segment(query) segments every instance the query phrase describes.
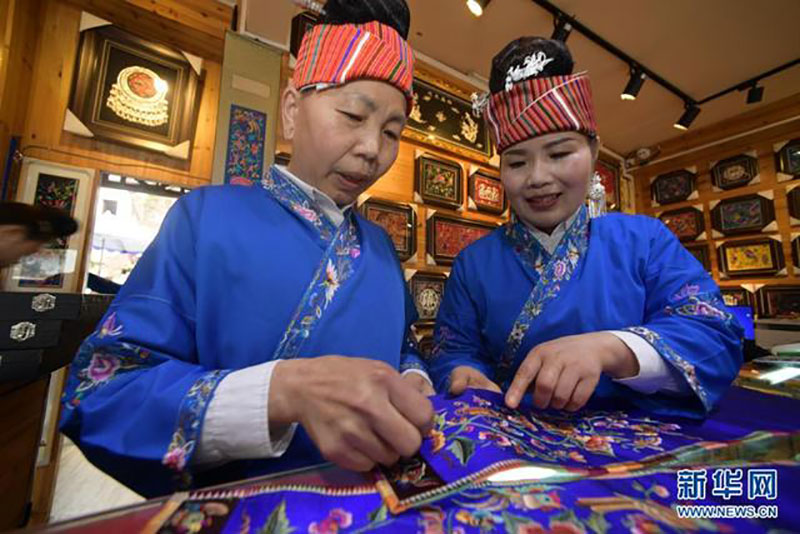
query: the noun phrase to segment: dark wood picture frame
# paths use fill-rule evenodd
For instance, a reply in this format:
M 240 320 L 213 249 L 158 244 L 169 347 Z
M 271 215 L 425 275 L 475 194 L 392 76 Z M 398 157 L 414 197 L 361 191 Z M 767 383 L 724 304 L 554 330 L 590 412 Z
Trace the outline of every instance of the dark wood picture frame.
M 724 303 L 728 306 L 748 306 L 754 309 L 755 307 L 755 298 L 753 294 L 744 288 L 738 287 L 722 287 L 720 290 Z
M 726 236 L 761 232 L 765 227 L 775 220 L 774 201 L 757 194 L 728 198 L 720 201 L 711 211 L 712 228 Z M 757 220 L 751 220 L 748 225 L 746 219 L 740 222 L 741 226 L 735 227 L 736 221 L 730 219 L 738 214 L 730 212 L 735 206 L 745 206 L 746 204 L 753 205 L 758 205 L 758 215 Z
M 688 200 L 692 193 L 696 191 L 696 182 L 697 178 L 696 174 L 684 169 L 683 169 L 659 175 L 651 184 L 651 194 L 654 201 L 661 205 L 665 205 Z
M 606 159 L 601 156 L 597 160 L 595 170 L 601 177 L 604 186 L 606 191 L 606 207 L 608 211 L 621 211 L 621 195 L 620 191 L 621 183 L 621 167 L 618 162 L 611 161 Z M 609 190 L 609 182 L 611 185 L 611 190 Z
M 468 185 L 469 198 L 473 201 L 478 211 L 498 215 L 502 215 L 508 209 L 508 201 L 505 192 L 505 188 L 498 176 L 482 169 L 475 172 L 469 176 Z M 486 186 L 495 188 L 499 192 L 500 202 L 486 199 L 486 195 L 481 193 L 482 189 L 484 192 Z
M 703 244 L 684 245 L 687 250 L 701 263 L 706 271 L 711 272 L 711 263 L 710 259 L 709 248 L 707 244 L 703 243 Z
M 718 249 L 718 260 L 720 272 L 732 278 L 751 277 L 766 277 L 775 275 L 785 267 L 785 259 L 783 253 L 781 242 L 767 237 L 755 239 L 724 242 Z M 756 267 L 749 269 L 734 268 L 729 262 L 727 252 L 731 250 L 758 246 L 763 249 L 762 245 L 767 247 L 769 254 L 768 266 Z
M 796 270 L 796 273 L 800 271 L 800 234 L 792 239 L 791 246 L 791 251 L 793 264 Z
M 410 292 L 419 316 L 418 323 L 427 324 L 434 324 L 444 293 L 444 289 L 447 281 L 447 276 L 440 273 L 422 271 L 418 271 L 411 278 L 408 283 Z
M 768 285 L 761 288 L 757 293 L 758 299 L 759 316 L 765 318 L 781 318 L 800 319 L 800 285 L 786 285 L 774 286 Z
M 293 16 L 291 23 L 290 46 L 290 54 L 296 58 L 302 44 L 302 40 L 306 32 L 310 30 L 318 21 L 317 15 L 309 11 L 305 11 Z
M 463 206 L 464 198 L 463 169 L 459 162 L 425 154 L 417 157 L 415 168 L 415 190 L 422 199 L 423 203 L 457 210 Z M 438 187 L 449 187 L 448 183 L 437 184 L 432 181 L 439 180 L 439 176 L 432 176 L 429 170 L 437 168 L 452 172 L 452 194 L 443 193 L 439 194 L 434 190 Z
M 800 177 L 800 138 L 796 138 L 791 140 L 775 154 L 776 162 L 776 170 L 781 173 L 789 175 L 795 178 Z
M 186 160 L 193 141 L 203 79 L 195 71 L 192 65 L 182 53 L 165 46 L 141 39 L 114 26 L 103 26 L 82 31 L 76 60 L 69 109 L 91 133 L 94 138 L 154 151 L 183 159 L 183 155 L 175 155 L 175 148 L 188 142 Z M 138 97 L 141 93 L 154 99 L 159 91 L 159 80 L 167 85 L 167 92 L 162 95 L 167 107 L 153 111 L 154 102 L 142 103 L 125 95 L 129 92 Z M 124 119 L 128 104 L 140 106 L 136 120 Z M 165 112 L 167 116 L 166 122 L 152 125 L 141 123 L 148 120 L 154 123 L 162 120 Z M 120 87 L 119 81 L 124 81 L 128 88 Z
M 694 207 L 687 207 L 679 209 L 667 211 L 660 214 L 659 218 L 676 236 L 681 241 L 696 241 L 705 230 L 705 223 L 702 211 Z M 680 221 L 687 218 L 694 222 L 695 231 L 690 233 L 684 232 L 676 221 Z
M 482 114 L 478 115 L 474 113 L 470 95 L 446 81 L 422 72 L 416 72 L 413 83 L 414 103 L 403 136 L 415 141 L 487 163 L 493 152 L 488 124 Z
M 495 225 L 435 213 L 426 221 L 426 251 L 438 265 L 450 265 L 461 250 L 476 240 L 496 229 Z M 448 237 L 440 235 L 439 231 L 447 226 L 443 225 L 460 227 L 470 232 L 484 234 L 472 236 L 460 243 L 452 244 L 448 247 L 446 242 L 442 242 Z M 447 248 L 451 250 L 442 250 Z
M 800 220 L 800 187 L 796 187 L 787 193 L 787 204 L 789 213 L 792 218 Z
M 758 160 L 750 155 L 744 154 L 735 156 L 724 159 L 716 163 L 711 170 L 712 183 L 718 188 L 724 190 L 728 190 L 746 186 L 759 174 Z
M 400 261 L 406 261 L 417 253 L 417 217 L 414 208 L 409 204 L 393 202 L 381 199 L 369 198 L 362 203 L 359 210 L 366 219 L 380 226 L 386 231 L 393 243 Z M 396 226 L 400 224 L 398 219 L 387 221 L 374 217 L 378 213 L 386 213 L 403 217 L 404 233 L 402 243 L 398 242 L 398 227 L 387 226 L 390 222 Z

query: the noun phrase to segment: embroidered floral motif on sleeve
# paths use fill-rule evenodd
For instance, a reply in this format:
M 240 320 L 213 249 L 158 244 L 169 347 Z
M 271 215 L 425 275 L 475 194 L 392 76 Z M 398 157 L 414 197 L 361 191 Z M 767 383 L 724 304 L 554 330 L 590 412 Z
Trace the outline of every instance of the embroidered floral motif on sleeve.
M 177 426 L 167 451 L 162 460 L 164 465 L 182 475 L 182 484 L 187 486 L 191 483 L 191 479 L 185 468 L 193 453 L 200 435 L 202 423 L 208 405 L 218 384 L 231 370 L 216 370 L 207 373 L 194 382 L 184 398 L 179 409 Z
M 665 307 L 665 312 L 669 314 L 676 314 L 686 316 L 692 316 L 707 317 L 721 320 L 727 324 L 733 320 L 733 316 L 724 310 L 724 304 L 717 294 L 710 292 L 700 292 L 699 286 L 686 284 L 682 287 L 680 291 L 671 297 L 670 301 L 676 305 Z
M 676 351 L 655 332 L 645 327 L 631 327 L 623 329 L 640 336 L 653 346 L 659 354 L 665 358 L 679 370 L 681 371 L 687 382 L 706 408 L 710 408 L 708 397 L 697 377 L 695 369 L 693 365 L 678 355 Z

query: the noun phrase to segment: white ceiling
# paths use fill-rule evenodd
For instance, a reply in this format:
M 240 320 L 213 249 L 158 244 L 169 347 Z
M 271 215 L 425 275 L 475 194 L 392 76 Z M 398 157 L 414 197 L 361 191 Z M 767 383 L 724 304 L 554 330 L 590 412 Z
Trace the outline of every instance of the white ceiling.
M 800 56 L 800 0 L 551 0 L 559 7 L 599 35 L 697 100 L 704 98 Z M 530 0 L 493 0 L 481 18 L 475 18 L 467 11 L 464 0 L 408 0 L 412 15 L 411 44 L 417 50 L 464 74 L 487 78 L 492 57 L 510 40 L 523 35 L 550 36 L 553 28 L 553 16 Z M 601 138 L 609 148 L 623 154 L 641 146 L 653 145 L 680 134 L 672 125 L 684 110 L 681 100 L 651 80 L 646 81 L 636 101 L 622 101 L 618 96 L 629 78 L 628 66 L 573 30 L 567 42 L 576 61 L 576 70 L 588 70 L 591 76 Z M 705 126 L 800 92 L 800 65 L 761 82 L 765 89 L 763 102 L 753 105 L 745 105 L 745 93 L 735 92 L 704 105 L 692 128 Z M 247 0 L 246 30 L 263 38 L 283 45 L 288 43 L 291 17 L 299 10 L 288 0 Z

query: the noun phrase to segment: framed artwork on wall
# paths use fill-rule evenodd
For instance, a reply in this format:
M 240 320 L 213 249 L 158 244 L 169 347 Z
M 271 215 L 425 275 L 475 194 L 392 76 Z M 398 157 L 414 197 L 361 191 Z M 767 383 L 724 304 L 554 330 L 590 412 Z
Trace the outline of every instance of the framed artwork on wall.
M 417 309 L 420 322 L 424 322 L 431 323 L 435 322 L 438 311 L 443 298 L 447 278 L 444 274 L 418 271 L 413 275 L 409 281 L 409 289 Z
M 233 104 L 230 108 L 229 131 L 225 169 L 224 183 L 243 185 L 250 185 L 263 179 L 264 165 L 264 152 L 266 139 L 267 117 L 265 113 Z
M 754 296 L 751 292 L 743 288 L 739 287 L 737 288 L 720 288 L 721 293 L 725 304 L 728 306 L 747 306 L 754 308 L 755 301 Z
M 602 183 L 605 189 L 606 195 L 606 206 L 608 211 L 621 211 L 620 198 L 620 182 L 621 168 L 619 164 L 610 160 L 598 157 L 595 168 L 595 172 L 600 175 Z
M 711 169 L 712 183 L 721 190 L 727 190 L 745 186 L 755 181 L 759 174 L 758 161 L 756 158 L 746 154 L 742 154 L 733 157 L 727 158 L 716 163 Z
M 290 46 L 290 54 L 296 58 L 300 48 L 304 35 L 317 23 L 318 17 L 313 12 L 305 11 L 294 16 L 291 23 Z
M 416 76 L 413 82 L 413 106 L 403 135 L 419 142 L 471 157 L 479 156 L 482 161 L 486 161 L 493 156 L 488 126 L 483 116 L 474 112 L 469 96 L 445 81 L 426 75 L 423 79 Z
M 694 245 L 688 245 L 685 247 L 703 266 L 706 271 L 711 271 L 711 265 L 708 246 L 705 244 L 696 244 Z
M 800 319 L 800 286 L 796 285 L 792 286 L 764 286 L 758 291 L 759 309 L 759 313 L 761 317 L 772 318 L 777 318 Z
M 800 177 L 800 137 L 775 146 L 777 150 L 775 156 L 776 170 L 778 174 L 778 181 L 784 181 L 794 179 Z
M 659 205 L 668 204 L 688 200 L 696 191 L 696 176 L 693 172 L 683 169 L 657 176 L 651 183 L 651 192 L 653 200 Z
M 451 264 L 459 252 L 468 245 L 495 230 L 497 226 L 439 214 L 434 212 L 427 220 L 426 234 L 427 238 L 426 247 L 429 258 L 429 263 L 445 265 Z
M 463 169 L 458 162 L 435 157 L 428 155 L 422 155 L 417 158 L 415 170 L 415 191 L 419 197 L 417 201 L 425 203 L 445 207 L 456 210 L 462 207 L 463 201 Z
M 795 274 L 800 274 L 800 233 L 792 233 L 791 250 L 792 258 L 794 269 Z
M 79 222 L 79 230 L 69 237 L 57 239 L 47 244 L 38 252 L 21 259 L 12 269 L 6 285 L 7 290 L 16 291 L 74 292 L 80 290 L 78 277 L 82 260 L 87 219 L 95 175 L 94 169 L 62 165 L 39 160 L 26 158 L 23 162 L 18 200 L 25 203 L 46 206 L 64 210 Z
M 790 217 L 790 221 L 792 225 L 800 224 L 800 187 L 795 187 L 787 191 L 787 204 Z
M 659 219 L 682 241 L 694 241 L 705 237 L 705 226 L 702 209 L 692 206 L 688 207 L 664 212 L 659 215 Z
M 392 202 L 373 198 L 369 198 L 360 205 L 360 210 L 366 219 L 379 225 L 386 231 L 393 243 L 400 261 L 406 261 L 417 253 L 416 225 L 416 213 L 413 207 L 408 204 Z
M 481 169 L 470 175 L 468 180 L 469 204 L 470 209 L 497 215 L 501 215 L 507 210 L 507 201 L 504 187 L 498 176 Z
M 113 25 L 106 25 L 83 30 L 81 34 L 70 99 L 64 126 L 66 130 L 76 134 L 158 152 L 180 159 L 189 159 L 202 85 L 202 59 L 134 36 Z
M 718 247 L 718 253 L 720 274 L 729 277 L 764 277 L 777 275 L 784 269 L 785 265 L 781 242 L 777 240 L 766 237 L 750 240 L 727 242 Z
M 776 230 L 774 203 L 770 197 L 773 192 L 769 191 L 767 195 L 756 194 L 730 198 L 725 199 L 711 204 L 711 214 L 712 226 L 715 231 L 715 237 L 753 233 L 757 233 L 765 230 L 772 231 Z

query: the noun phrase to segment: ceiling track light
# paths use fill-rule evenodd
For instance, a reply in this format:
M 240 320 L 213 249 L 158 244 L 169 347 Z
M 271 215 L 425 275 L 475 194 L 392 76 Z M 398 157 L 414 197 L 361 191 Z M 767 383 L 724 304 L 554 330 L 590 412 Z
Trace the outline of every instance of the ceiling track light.
M 492 0 L 467 0 L 466 3 L 467 7 L 472 14 L 476 17 L 481 17 L 484 11 L 488 6 Z
M 687 130 L 700 112 L 700 108 L 696 104 L 687 102 L 685 105 L 685 110 L 679 119 L 674 125 L 674 127 L 680 130 Z
M 551 39 L 563 42 L 566 42 L 573 28 L 571 24 L 563 17 L 557 17 L 554 21 L 554 30 L 551 36 Z
M 755 83 L 748 91 L 746 101 L 747 104 L 752 104 L 756 103 L 761 102 L 763 98 L 764 88 L 763 86 L 759 86 Z
M 621 95 L 621 100 L 635 100 L 646 78 L 646 74 L 638 68 L 633 67 L 631 70 L 631 75 L 629 80 Z

